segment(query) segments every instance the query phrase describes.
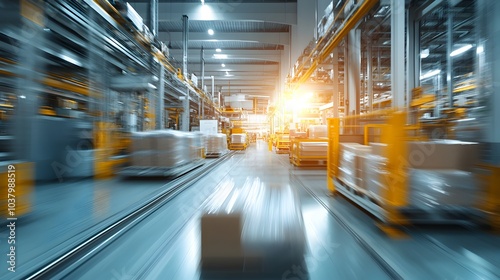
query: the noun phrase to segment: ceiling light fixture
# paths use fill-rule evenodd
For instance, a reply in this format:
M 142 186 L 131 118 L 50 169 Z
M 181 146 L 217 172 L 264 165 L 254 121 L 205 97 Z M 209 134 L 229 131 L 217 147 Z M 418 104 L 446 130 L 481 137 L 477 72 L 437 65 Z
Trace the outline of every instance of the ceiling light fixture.
M 472 45 L 470 44 L 468 44 L 455 50 L 450 53 L 450 56 L 453 57 L 461 54 L 472 48 Z
M 213 58 L 218 59 L 226 59 L 229 57 L 225 54 L 215 54 L 214 53 Z
M 420 80 L 423 80 L 437 75 L 441 73 L 441 70 L 437 69 L 439 70 L 434 70 L 430 71 L 425 74 L 420 76 Z
M 429 49 L 423 49 L 420 54 L 421 58 L 424 59 L 428 57 L 430 52 L 429 53 Z
M 210 35 L 214 35 L 214 30 L 212 29 L 208 29 L 208 34 Z
M 223 64 L 220 65 L 223 67 L 227 66 L 223 63 Z
M 218 49 L 217 47 L 216 52 L 220 53 L 222 51 L 219 47 Z

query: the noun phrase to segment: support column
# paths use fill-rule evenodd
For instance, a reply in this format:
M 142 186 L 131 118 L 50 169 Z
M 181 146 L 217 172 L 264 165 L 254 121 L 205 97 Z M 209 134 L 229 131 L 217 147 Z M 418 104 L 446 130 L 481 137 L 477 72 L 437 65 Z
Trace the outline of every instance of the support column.
M 354 29 L 349 32 L 348 37 L 348 52 L 347 54 L 348 58 L 347 63 L 347 67 L 348 77 L 347 75 L 348 93 L 347 91 L 349 103 L 348 106 L 347 115 L 356 115 L 360 113 L 360 84 L 361 48 L 361 30 L 357 29 Z
M 339 117 L 339 111 L 338 113 L 340 100 L 339 87 L 339 81 L 338 52 L 338 48 L 335 48 L 332 53 L 333 55 L 333 74 L 331 78 L 332 78 L 333 88 L 332 100 L 333 104 L 333 117 Z
M 158 35 L 158 0 L 150 0 L 150 30 L 154 37 L 157 37 Z
M 447 73 L 446 75 L 447 91 L 449 106 L 447 107 L 452 108 L 453 106 L 453 80 L 452 82 L 453 76 L 453 58 L 451 57 L 451 53 L 453 50 L 453 11 L 452 7 L 448 8 L 447 31 Z
M 164 68 L 163 64 L 160 63 L 159 85 L 158 90 L 158 95 L 156 107 L 156 129 L 164 129 L 165 127 L 165 122 L 164 113 L 165 109 L 164 100 Z
M 183 45 L 183 54 L 182 67 L 183 75 L 185 80 L 188 80 L 188 52 L 188 47 L 189 33 L 188 35 L 189 29 L 189 25 L 188 16 L 184 14 L 182 19 L 183 25 L 183 31 L 182 35 Z
M 18 47 L 17 51 L 18 59 L 18 69 L 15 87 L 17 98 L 17 102 L 15 106 L 15 113 L 13 134 L 15 141 L 13 148 L 14 156 L 15 160 L 24 160 L 34 162 L 37 172 L 40 168 L 37 164 L 37 159 L 35 146 L 37 126 L 36 128 L 36 120 L 40 104 L 39 94 L 42 90 L 42 86 L 39 81 L 42 79 L 43 68 L 40 50 L 35 45 L 44 45 L 44 34 L 43 27 L 25 18 L 21 18 L 20 23 L 21 44 Z
M 372 52 L 372 41 L 370 37 L 367 40 L 367 58 L 366 56 L 367 62 L 367 67 L 366 71 L 367 75 L 367 85 L 368 105 L 368 109 L 371 113 L 373 110 L 373 70 L 372 63 L 373 59 Z
M 392 104 L 392 108 L 405 108 L 407 103 L 405 99 L 405 25 L 406 20 L 405 11 L 405 1 L 395 0 L 390 0 L 391 6 L 391 82 Z
M 186 89 L 186 92 L 185 97 L 183 101 L 183 111 L 181 115 L 181 119 L 180 130 L 183 131 L 189 131 L 190 121 L 190 106 L 189 96 L 190 94 L 189 89 Z
M 214 76 L 211 76 L 211 100 L 213 101 L 215 94 L 215 83 L 214 83 L 215 81 Z
M 498 54 L 498 46 L 500 46 L 500 16 L 500 1 L 477 0 L 477 18 L 477 27 L 478 39 L 476 51 L 477 59 L 477 63 L 476 74 L 478 77 L 477 85 L 479 85 L 478 92 L 479 106 L 485 106 L 486 110 L 481 113 L 480 119 L 484 126 L 484 133 L 481 138 L 487 143 L 488 151 L 484 153 L 485 160 L 497 166 L 500 166 L 500 84 L 500 57 Z
M 413 88 L 420 86 L 420 52 L 419 25 L 416 19 L 415 11 L 409 10 L 409 12 L 407 24 L 408 28 L 407 35 L 407 62 L 407 71 L 406 82 L 407 80 L 406 95 L 407 105 L 409 105 L 412 98 L 411 93 Z
M 205 65 L 204 54 L 204 50 L 203 46 L 202 46 L 200 54 L 200 58 L 201 70 L 200 69 L 201 75 L 201 89 L 204 93 L 205 91 L 204 87 L 205 83 L 204 81 L 205 75 Z

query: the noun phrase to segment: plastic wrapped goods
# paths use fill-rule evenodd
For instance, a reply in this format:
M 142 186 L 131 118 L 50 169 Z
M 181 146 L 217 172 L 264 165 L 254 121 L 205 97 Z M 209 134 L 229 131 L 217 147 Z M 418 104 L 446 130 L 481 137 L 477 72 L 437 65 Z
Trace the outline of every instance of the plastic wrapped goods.
M 411 206 L 422 209 L 453 206 L 469 207 L 473 207 L 477 206 L 480 199 L 483 195 L 483 191 L 477 179 L 473 173 L 467 171 L 457 170 L 436 169 L 428 170 L 410 168 L 408 171 L 408 201 Z M 382 201 L 388 186 L 386 169 L 387 159 L 376 155 L 370 155 L 366 157 L 365 166 L 365 177 L 368 193 L 377 200 Z
M 365 187 L 369 195 L 373 197 L 378 200 L 381 200 L 388 185 L 386 181 L 386 177 L 387 173 L 386 169 L 387 163 L 387 158 L 377 155 L 366 155 L 364 162 L 364 181 Z
M 221 154 L 226 153 L 228 149 L 227 144 L 227 138 L 226 134 L 219 133 L 215 135 L 205 135 L 204 137 L 205 145 L 205 149 L 207 154 Z
M 442 206 L 476 207 L 481 197 L 483 197 L 483 191 L 473 173 L 459 170 L 430 170 L 410 169 L 409 175 L 410 195 L 410 201 L 411 205 L 421 208 L 430 208 Z
M 152 147 L 152 139 L 149 132 L 136 132 L 132 134 L 131 142 L 131 162 L 133 166 L 152 166 L 151 156 L 153 152 Z
M 131 157 L 132 166 L 145 167 L 173 167 L 187 163 L 193 160 L 193 156 L 191 154 L 191 144 L 192 142 L 188 137 L 187 133 L 171 130 L 156 130 L 158 131 L 138 132 L 132 134 Z
M 328 143 L 326 142 L 301 142 L 299 145 L 299 151 L 302 156 L 325 156 L 327 155 Z
M 190 160 L 198 160 L 204 157 L 204 145 L 203 134 L 199 132 L 189 132 L 191 133 L 187 133 L 187 135 L 189 143 L 190 156 Z
M 245 144 L 246 142 L 246 134 L 241 133 L 234 133 L 236 134 L 231 134 L 231 143 L 240 144 Z
M 155 155 L 156 159 L 156 166 L 161 167 L 172 167 L 180 165 L 187 163 L 191 160 L 190 157 L 189 141 L 186 141 L 187 137 L 186 133 L 181 132 L 172 130 L 162 130 L 155 133 L 156 145 Z
M 314 139 L 320 138 L 324 138 L 328 137 L 327 130 L 327 126 L 325 125 L 313 125 L 309 126 L 309 138 Z
M 348 184 L 364 189 L 363 175 L 364 171 L 363 172 L 364 167 L 363 165 L 364 157 L 371 151 L 371 147 L 363 145 L 356 143 L 340 143 L 340 154 L 339 175 L 339 179 Z

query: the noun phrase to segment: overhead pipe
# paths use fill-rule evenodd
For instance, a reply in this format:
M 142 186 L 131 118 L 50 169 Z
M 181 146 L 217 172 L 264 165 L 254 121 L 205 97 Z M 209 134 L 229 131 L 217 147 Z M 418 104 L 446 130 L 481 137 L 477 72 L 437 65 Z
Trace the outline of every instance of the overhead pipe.
M 150 0 L 150 30 L 154 37 L 156 38 L 158 33 L 158 0 Z

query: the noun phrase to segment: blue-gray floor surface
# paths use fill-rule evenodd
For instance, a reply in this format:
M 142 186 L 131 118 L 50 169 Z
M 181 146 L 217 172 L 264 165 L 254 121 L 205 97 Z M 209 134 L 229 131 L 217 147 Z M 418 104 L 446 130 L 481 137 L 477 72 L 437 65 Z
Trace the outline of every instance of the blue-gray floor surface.
M 376 225 L 374 219 L 341 196 L 332 197 L 326 188 L 326 171 L 294 168 L 288 162 L 288 155 L 278 155 L 267 150 L 267 143 L 259 141 L 244 151 L 238 152 L 228 160 L 195 183 L 95 255 L 91 260 L 67 273 L 67 279 L 231 279 L 239 277 L 247 279 L 391 279 L 396 275 L 405 279 L 500 279 L 500 237 L 479 229 L 442 227 L 410 228 L 406 230 L 409 237 L 401 240 L 388 238 Z M 268 185 L 291 185 L 299 194 L 307 240 L 307 252 L 302 263 L 293 263 L 274 272 L 265 274 L 253 273 L 230 275 L 214 272 L 206 273 L 200 269 L 200 217 L 203 212 L 203 204 L 221 182 L 230 179 L 237 184 L 243 184 L 248 177 L 258 178 Z M 3 261 L 0 279 L 15 279 L 22 272 L 33 268 L 75 245 L 164 188 L 167 181 L 132 181 L 115 178 L 103 181 L 86 180 L 36 186 L 32 214 L 17 220 L 17 273 L 7 272 L 7 264 Z M 1 253 L 7 254 L 7 231 L 2 229 L 0 237 L 3 243 Z M 393 273 L 388 273 L 388 266 Z

